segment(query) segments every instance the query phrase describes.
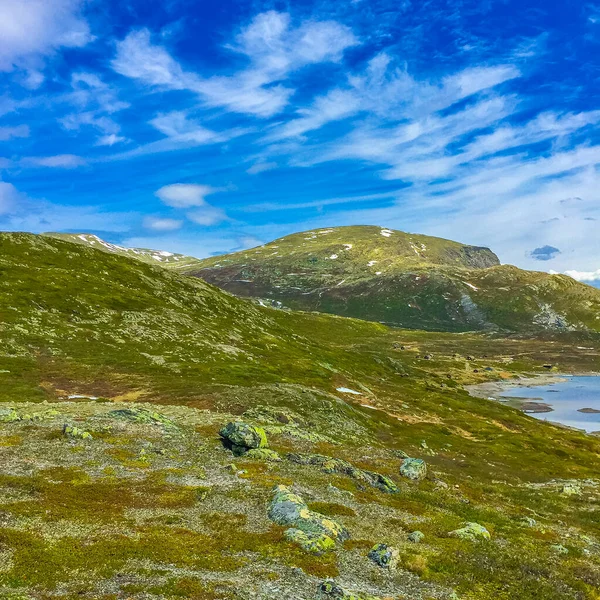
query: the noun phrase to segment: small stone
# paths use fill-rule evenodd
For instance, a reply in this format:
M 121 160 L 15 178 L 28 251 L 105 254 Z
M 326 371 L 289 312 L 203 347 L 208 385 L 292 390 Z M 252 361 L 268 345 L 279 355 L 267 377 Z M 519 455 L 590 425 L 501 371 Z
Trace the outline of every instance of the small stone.
M 233 447 L 249 449 L 268 448 L 267 438 L 264 429 L 242 422 L 230 422 L 220 430 L 219 435 L 229 443 Z
M 335 541 L 327 535 L 319 533 L 307 533 L 299 529 L 291 528 L 284 533 L 286 539 L 299 545 L 306 552 L 319 556 L 331 551 L 335 549 Z
M 554 544 L 550 546 L 550 547 L 555 553 L 565 555 L 569 553 L 569 551 L 566 547 L 561 544 Z
M 381 543 L 375 545 L 369 552 L 368 556 L 374 563 L 383 568 L 387 568 L 393 570 L 397 567 L 399 556 L 399 552 L 397 548 Z
M 176 429 L 176 425 L 169 419 L 160 413 L 155 411 L 144 408 L 124 408 L 111 411 L 107 414 L 111 417 L 143 424 L 154 424 Z
M 480 539 L 490 540 L 491 536 L 488 530 L 483 526 L 477 523 L 471 522 L 467 522 L 462 528 L 449 532 L 449 536 L 458 538 L 463 540 L 476 541 Z
M 405 477 L 409 479 L 418 481 L 423 479 L 426 475 L 427 471 L 427 467 L 425 461 L 421 459 L 407 458 L 403 462 L 400 468 L 400 474 Z
M 278 462 L 282 460 L 280 455 L 275 451 L 271 450 L 267 448 L 257 448 L 246 451 L 245 457 L 254 459 L 274 462 Z
M 423 540 L 425 536 L 424 535 L 421 531 L 417 530 L 412 532 L 408 535 L 408 540 L 414 543 L 419 543 Z
M 393 450 L 392 453 L 397 457 L 402 459 L 406 459 L 409 458 L 409 455 L 405 452 L 402 450 L 397 449 L 399 450 Z
M 318 590 L 322 599 L 339 600 L 381 600 L 377 597 L 372 595 L 349 590 L 337 584 L 332 580 L 326 580 L 320 584 Z

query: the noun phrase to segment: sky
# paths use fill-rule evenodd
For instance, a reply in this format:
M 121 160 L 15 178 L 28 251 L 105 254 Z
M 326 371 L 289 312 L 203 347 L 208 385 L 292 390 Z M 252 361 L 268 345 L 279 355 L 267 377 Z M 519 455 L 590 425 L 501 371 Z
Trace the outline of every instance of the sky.
M 530 269 L 566 273 L 590 284 L 600 283 L 600 4 L 578 1 L 550 3 L 536 0 L 297 0 L 293 2 L 245 0 L 0 0 L 0 230 L 92 232 L 111 242 L 180 252 L 200 257 L 252 247 L 290 233 L 319 227 L 371 224 L 491 247 L 503 262 Z

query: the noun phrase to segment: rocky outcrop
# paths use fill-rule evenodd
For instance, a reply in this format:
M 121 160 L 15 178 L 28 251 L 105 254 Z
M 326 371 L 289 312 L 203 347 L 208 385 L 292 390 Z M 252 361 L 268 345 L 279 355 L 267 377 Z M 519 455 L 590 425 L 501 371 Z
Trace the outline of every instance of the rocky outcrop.
M 392 570 L 396 569 L 399 557 L 399 550 L 396 548 L 383 543 L 375 545 L 369 552 L 368 556 L 374 563 L 380 567 Z
M 230 422 L 218 432 L 224 441 L 232 450 L 237 455 L 241 455 L 246 453 L 250 450 L 259 449 L 264 449 L 268 447 L 267 437 L 264 429 L 242 422 Z
M 299 464 L 316 466 L 326 473 L 333 473 L 346 475 L 355 480 L 389 493 L 397 493 L 399 490 L 395 483 L 388 477 L 379 473 L 360 469 L 356 467 L 349 462 L 344 460 L 317 454 L 305 454 L 291 453 L 286 456 L 291 461 Z

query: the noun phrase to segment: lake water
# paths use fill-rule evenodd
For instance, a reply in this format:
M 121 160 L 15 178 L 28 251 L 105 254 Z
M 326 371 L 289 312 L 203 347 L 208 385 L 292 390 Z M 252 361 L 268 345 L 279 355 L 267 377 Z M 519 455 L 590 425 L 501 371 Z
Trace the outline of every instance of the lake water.
M 572 376 L 564 377 L 564 381 L 536 386 L 511 388 L 497 395 L 501 397 L 532 399 L 525 406 L 527 413 L 536 418 L 556 422 L 590 432 L 600 432 L 600 376 Z M 544 409 L 547 404 L 552 410 L 548 412 L 533 412 L 539 408 Z M 580 412 L 582 408 L 599 411 L 597 412 Z

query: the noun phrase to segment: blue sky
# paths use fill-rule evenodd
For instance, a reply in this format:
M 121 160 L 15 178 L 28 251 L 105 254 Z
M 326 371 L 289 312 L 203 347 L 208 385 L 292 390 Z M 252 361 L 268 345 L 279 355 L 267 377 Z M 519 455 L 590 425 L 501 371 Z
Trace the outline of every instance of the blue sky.
M 0 0 L 0 228 L 7 230 L 93 232 L 113 242 L 172 250 L 200 256 L 253 246 L 292 232 L 326 225 L 373 224 L 491 246 L 505 262 L 528 268 L 570 273 L 584 281 L 600 280 L 600 5 L 584 2 L 340 0 L 282 2 L 177 0 Z

